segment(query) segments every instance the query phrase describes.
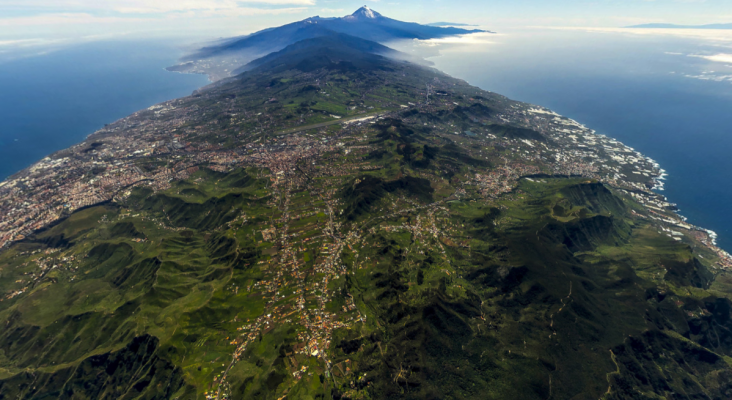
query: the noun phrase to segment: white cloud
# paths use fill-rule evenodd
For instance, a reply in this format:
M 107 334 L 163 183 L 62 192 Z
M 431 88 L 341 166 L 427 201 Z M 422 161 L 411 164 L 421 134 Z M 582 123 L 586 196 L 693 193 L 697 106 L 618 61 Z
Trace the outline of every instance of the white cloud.
M 320 10 L 320 12 L 325 13 L 331 14 L 338 13 L 343 13 L 345 10 L 341 8 L 339 9 L 328 8 L 324 8 Z
M 721 54 L 711 55 L 691 55 L 691 57 L 695 57 L 704 59 L 715 62 L 728 63 L 732 63 L 732 54 L 728 54 L 720 53 Z
M 72 25 L 76 24 L 103 23 L 130 22 L 136 21 L 130 18 L 114 17 L 99 17 L 86 13 L 60 13 L 58 14 L 45 14 L 25 17 L 5 18 L 0 18 L 0 27 L 21 27 L 44 26 Z
M 633 35 L 652 36 L 661 36 L 680 37 L 698 39 L 720 42 L 732 42 L 732 30 L 728 29 L 654 29 L 632 28 L 618 28 L 596 27 L 558 27 L 550 26 L 538 27 L 532 28 L 563 30 L 570 30 L 592 32 L 617 33 Z
M 217 8 L 148 14 L 132 13 L 127 14 L 94 12 L 63 12 L 7 17 L 0 11 L 0 47 L 4 51 L 11 49 L 53 47 L 79 42 L 120 37 L 141 38 L 188 38 L 192 40 L 208 40 L 213 38 L 246 34 L 278 24 L 283 19 L 292 19 L 281 15 L 308 13 L 309 7 L 278 7 L 260 8 L 251 3 L 252 7 L 241 5 L 231 9 Z M 44 38 L 43 42 L 35 39 Z
M 270 7 L 275 6 L 308 6 L 315 5 L 315 0 L 157 0 L 153 1 L 147 0 L 40 0 L 2 0 L 0 4 L 0 10 L 21 10 L 27 12 L 42 12 L 46 10 L 62 10 L 66 12 L 98 12 L 103 11 L 125 13 L 160 13 L 194 11 L 210 11 L 233 10 L 246 8 L 241 5 L 254 4 Z
M 466 45 L 485 44 L 494 43 L 492 39 L 496 37 L 496 34 L 488 33 L 475 33 L 463 35 L 442 38 L 421 40 L 414 40 L 427 45 L 434 46 L 443 44 L 452 45 Z
M 226 1 L 214 1 L 210 2 L 197 0 L 169 1 L 157 1 L 154 6 L 146 8 L 132 6 L 138 0 L 120 0 L 116 4 L 125 3 L 128 7 L 120 7 L 117 11 L 124 14 L 103 14 L 88 12 L 69 12 L 45 13 L 5 18 L 0 17 L 0 28 L 22 28 L 33 29 L 33 27 L 48 28 L 66 26 L 78 26 L 93 25 L 97 26 L 109 24 L 136 26 L 140 27 L 164 21 L 182 20 L 187 18 L 201 20 L 220 17 L 233 18 L 251 16 L 291 14 L 305 12 L 308 7 L 285 7 L 263 8 L 240 6 L 232 2 L 229 9 Z M 268 0 L 272 4 L 276 2 L 307 2 L 311 0 Z M 82 3 L 87 0 L 79 0 L 76 4 Z M 2 32 L 0 32 L 0 38 L 4 38 Z M 41 4 L 37 0 L 33 4 Z
M 703 73 L 699 75 L 694 75 L 688 74 L 683 76 L 690 78 L 707 81 L 722 82 L 732 82 L 732 75 L 722 75 L 710 73 Z
M 20 40 L 0 40 L 0 48 L 5 47 L 21 47 L 39 45 L 48 41 L 41 39 L 22 39 Z
M 278 8 L 268 9 L 245 7 L 241 7 L 229 11 L 221 12 L 217 12 L 215 11 L 209 14 L 212 15 L 241 16 L 271 15 L 291 14 L 303 12 L 309 9 L 306 7 L 300 7 Z
M 41 35 L 56 38 L 63 36 L 79 37 L 101 33 L 121 33 L 178 29 L 187 25 L 186 32 L 190 33 L 193 26 L 211 31 L 219 30 L 226 31 L 237 25 L 238 30 L 256 30 L 264 20 L 236 20 L 250 16 L 271 16 L 276 19 L 276 15 L 305 13 L 317 0 L 0 0 L 0 40 L 14 40 L 32 38 Z
M 125 13 L 139 13 L 143 14 L 176 12 L 187 11 L 208 11 L 212 12 L 225 11 L 241 12 L 247 10 L 260 10 L 274 12 L 278 9 L 263 8 L 242 7 L 241 4 L 247 4 L 254 3 L 271 6 L 308 6 L 316 4 L 314 0 L 248 0 L 243 1 L 225 0 L 165 0 L 153 2 L 146 0 L 119 0 L 113 3 L 114 11 Z

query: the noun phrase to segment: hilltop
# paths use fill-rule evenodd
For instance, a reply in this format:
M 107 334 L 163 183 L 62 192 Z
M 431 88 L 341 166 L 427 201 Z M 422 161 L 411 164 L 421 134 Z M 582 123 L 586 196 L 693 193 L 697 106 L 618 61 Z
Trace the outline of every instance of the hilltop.
M 0 186 L 0 398 L 149 399 L 578 399 L 729 398 L 732 393 L 732 261 L 705 230 L 686 223 L 665 198 L 652 191 L 661 172 L 657 164 L 623 144 L 543 107 L 514 101 L 398 56 L 374 41 L 338 33 L 297 42 L 250 64 L 246 71 L 187 97 L 162 103 L 105 126 L 86 141 L 41 161 Z

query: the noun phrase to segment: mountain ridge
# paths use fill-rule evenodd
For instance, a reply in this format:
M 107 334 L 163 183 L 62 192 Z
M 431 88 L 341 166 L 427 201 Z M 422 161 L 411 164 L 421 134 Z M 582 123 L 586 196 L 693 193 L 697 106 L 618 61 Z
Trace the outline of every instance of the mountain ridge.
M 302 40 L 283 49 L 253 61 L 234 71 L 235 75 L 260 68 L 272 70 L 294 68 L 302 63 L 304 58 L 313 59 L 319 57 L 326 59 L 330 62 L 345 62 L 358 68 L 368 68 L 365 66 L 378 66 L 381 59 L 363 55 L 373 55 L 393 60 L 410 61 L 416 64 L 427 65 L 424 60 L 413 58 L 407 54 L 392 49 L 375 42 L 344 34 L 335 34 Z M 279 61 L 287 61 L 283 64 L 275 66 Z
M 487 32 L 482 30 L 472 30 L 450 27 L 437 27 L 399 21 L 386 17 L 367 7 L 363 7 L 349 16 L 338 18 L 322 18 L 318 16 L 274 28 L 270 28 L 241 37 L 223 40 L 213 46 L 204 47 L 180 60 L 184 62 L 167 69 L 178 72 L 208 73 L 215 80 L 229 76 L 243 65 L 305 39 L 309 39 L 322 36 L 328 36 L 333 33 L 341 33 L 367 40 L 381 43 L 403 39 L 418 39 L 423 40 L 458 35 Z

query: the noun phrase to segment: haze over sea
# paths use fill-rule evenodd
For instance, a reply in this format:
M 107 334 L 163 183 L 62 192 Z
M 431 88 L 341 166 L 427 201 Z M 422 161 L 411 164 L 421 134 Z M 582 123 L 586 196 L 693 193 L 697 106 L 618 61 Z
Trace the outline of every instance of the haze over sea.
M 396 48 L 430 57 L 437 68 L 482 88 L 519 100 L 544 106 L 580 122 L 602 134 L 616 138 L 657 161 L 669 174 L 663 194 L 677 204 L 690 223 L 718 232 L 720 247 L 732 250 L 732 82 L 732 66 L 703 57 L 732 52 L 732 43 L 672 36 L 553 30 L 524 30 L 477 37 L 467 41 L 449 40 L 393 44 Z M 74 145 L 105 124 L 162 101 L 187 95 L 209 82 L 203 76 L 174 74 L 163 70 L 181 55 L 173 46 L 138 42 L 96 42 L 21 60 L 0 62 L 0 180 L 12 174 L 53 152 Z

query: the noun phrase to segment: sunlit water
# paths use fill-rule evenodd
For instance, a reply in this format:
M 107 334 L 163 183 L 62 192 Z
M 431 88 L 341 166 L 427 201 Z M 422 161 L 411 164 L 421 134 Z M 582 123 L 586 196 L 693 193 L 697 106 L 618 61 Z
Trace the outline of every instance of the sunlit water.
M 59 150 L 72 146 L 106 124 L 160 102 L 188 95 L 196 89 L 208 83 L 207 77 L 199 75 L 184 75 L 167 72 L 163 68 L 174 63 L 181 53 L 173 46 L 146 42 L 99 42 L 70 47 L 41 55 L 8 61 L 0 58 L 0 180 Z

